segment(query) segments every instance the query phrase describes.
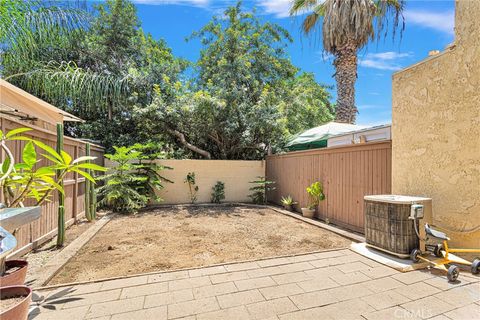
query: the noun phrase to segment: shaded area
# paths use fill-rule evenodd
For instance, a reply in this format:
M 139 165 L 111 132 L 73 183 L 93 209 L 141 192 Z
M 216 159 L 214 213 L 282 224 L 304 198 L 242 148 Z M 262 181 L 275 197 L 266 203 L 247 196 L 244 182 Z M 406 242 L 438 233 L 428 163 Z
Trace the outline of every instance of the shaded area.
M 83 298 L 79 296 L 70 296 L 75 294 L 76 289 L 73 287 L 68 287 L 48 296 L 42 295 L 42 292 L 38 293 L 34 292 L 32 296 L 32 302 L 31 306 L 33 307 L 29 314 L 29 320 L 36 318 L 44 309 L 50 311 L 58 310 L 61 309 L 62 305 L 75 301 L 82 300 Z

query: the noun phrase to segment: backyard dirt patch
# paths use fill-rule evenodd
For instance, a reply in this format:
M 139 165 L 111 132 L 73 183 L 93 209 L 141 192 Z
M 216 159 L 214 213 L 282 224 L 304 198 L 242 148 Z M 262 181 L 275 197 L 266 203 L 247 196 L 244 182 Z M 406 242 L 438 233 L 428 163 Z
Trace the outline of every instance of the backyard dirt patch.
M 41 272 L 42 267 L 53 257 L 61 251 L 56 246 L 56 236 L 49 241 L 38 248 L 34 250 L 22 257 L 24 259 L 28 261 L 29 265 L 27 272 L 27 279 L 32 278 L 37 272 Z M 67 246 L 74 240 L 89 228 L 92 224 L 87 221 L 86 219 L 82 219 L 75 224 L 71 226 L 66 230 L 65 237 L 65 246 Z
M 266 208 L 255 208 L 240 206 L 178 206 L 171 208 L 159 208 L 132 216 L 119 216 L 111 220 L 52 280 L 48 285 L 80 281 L 84 281 L 150 272 L 202 266 L 231 262 L 310 252 L 325 249 L 349 247 L 351 241 L 329 231 L 316 227 Z

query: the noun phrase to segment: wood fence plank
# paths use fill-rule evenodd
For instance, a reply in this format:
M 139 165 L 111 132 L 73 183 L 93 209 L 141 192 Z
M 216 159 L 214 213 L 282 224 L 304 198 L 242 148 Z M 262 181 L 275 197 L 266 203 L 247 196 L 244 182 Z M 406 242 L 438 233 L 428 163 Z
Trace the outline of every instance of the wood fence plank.
M 317 179 L 323 182 L 327 199 L 320 205 L 320 212 L 317 216 L 324 219 L 328 217 L 331 222 L 358 232 L 363 232 L 364 225 L 363 196 L 371 194 L 389 194 L 391 190 L 391 141 L 378 142 L 338 147 L 292 152 L 284 154 L 268 156 L 266 162 L 266 178 L 277 182 L 277 190 L 271 194 L 268 200 L 279 205 L 282 196 L 291 195 L 299 204 L 296 209 L 298 211 L 309 203 L 305 188 Z
M 38 220 L 20 228 L 17 234 L 17 250 L 24 248 L 29 246 L 29 251 L 42 243 L 38 240 L 47 241 L 44 236 L 50 233 L 52 237 L 56 234 L 51 232 L 56 230 L 57 224 L 58 197 L 56 191 L 50 202 L 45 203 L 42 207 L 42 215 Z M 77 174 L 69 173 L 65 180 L 65 191 L 66 197 L 65 202 L 66 216 L 66 220 L 73 218 L 80 218 L 84 212 L 83 208 L 78 205 L 83 203 L 84 190 L 81 186 L 85 183 L 84 178 L 80 179 Z M 23 127 L 31 127 L 33 130 L 23 134 L 41 141 L 55 149 L 56 141 L 56 132 L 46 130 L 12 118 L 2 116 L 0 119 L 0 127 L 4 133 L 16 128 Z M 64 141 L 65 145 L 64 149 L 73 156 L 76 157 L 83 155 L 81 150 L 87 144 L 83 141 L 67 137 L 66 136 Z M 25 141 L 9 141 L 7 144 L 12 151 L 17 162 L 20 160 Z M 94 148 L 95 152 L 94 156 L 100 157 L 95 162 L 100 165 L 104 165 L 103 152 L 103 148 L 95 145 Z M 40 166 L 48 165 L 51 161 L 41 160 Z M 2 163 L 5 155 L 2 150 L 0 155 Z M 33 202 L 29 201 L 24 205 L 33 205 Z M 27 253 L 23 249 L 21 253 Z

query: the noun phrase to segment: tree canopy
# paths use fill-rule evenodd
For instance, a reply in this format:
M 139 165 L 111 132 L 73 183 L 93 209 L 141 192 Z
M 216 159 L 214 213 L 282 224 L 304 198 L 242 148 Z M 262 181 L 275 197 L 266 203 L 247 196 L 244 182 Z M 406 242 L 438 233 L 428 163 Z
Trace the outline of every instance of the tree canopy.
M 309 11 L 302 24 L 302 31 L 308 35 L 313 33 L 320 22 L 322 23 L 322 37 L 323 49 L 334 56 L 335 76 L 337 84 L 337 103 L 336 122 L 355 123 L 357 111 L 355 103 L 355 84 L 357 77 L 357 52 L 367 45 L 369 41 L 387 35 L 387 27 L 391 27 L 394 36 L 400 23 L 404 29 L 403 13 L 405 0 L 293 0 L 291 10 L 292 15 Z
M 36 1 L 25 3 L 12 0 L 2 0 L 0 30 L 9 23 L 19 27 L 0 32 L 1 52 L 1 76 L 31 93 L 86 120 L 84 124 L 69 124 L 66 128 L 68 135 L 97 140 L 110 151 L 115 147 L 150 141 L 174 157 L 229 159 L 262 159 L 271 149 L 281 149 L 288 138 L 302 130 L 325 123 L 333 118 L 334 109 L 330 102 L 329 87 L 319 84 L 312 74 L 303 73 L 291 63 L 286 50 L 292 39 L 286 30 L 275 24 L 264 22 L 253 12 L 243 11 L 241 1 L 213 19 L 200 30 L 189 37 L 189 41 L 201 41 L 202 47 L 199 60 L 194 63 L 175 57 L 165 41 L 156 39 L 142 30 L 134 5 L 128 0 L 108 0 L 94 6 L 93 11 L 84 6 Z
M 310 73 L 297 75 L 299 70 L 290 61 L 285 51 L 287 44 L 292 39 L 286 30 L 276 25 L 262 22 L 251 12 L 243 12 L 240 3 L 225 10 L 223 17 L 216 17 L 199 31 L 192 34 L 190 41 L 200 39 L 203 47 L 195 67 L 197 74 L 190 87 L 184 88 L 173 106 L 159 97 L 148 107 L 138 112 L 147 120 L 145 123 L 152 132 L 166 132 L 185 147 L 193 157 L 228 159 L 256 159 L 263 158 L 270 148 L 280 148 L 287 137 L 302 130 L 328 121 L 332 119 L 329 95 L 325 87 L 318 84 Z

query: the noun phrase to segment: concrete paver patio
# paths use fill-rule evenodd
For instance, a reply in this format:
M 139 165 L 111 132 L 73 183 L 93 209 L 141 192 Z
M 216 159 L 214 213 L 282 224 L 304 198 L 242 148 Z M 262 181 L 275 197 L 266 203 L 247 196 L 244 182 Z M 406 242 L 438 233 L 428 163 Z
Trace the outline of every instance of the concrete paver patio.
M 455 284 L 448 283 L 444 274 L 426 270 L 402 273 L 345 249 L 303 255 L 187 270 L 135 276 L 127 278 L 58 288 L 36 292 L 38 304 L 30 313 L 30 319 L 42 320 L 51 319 L 59 320 L 94 319 L 100 320 L 141 319 L 186 319 L 190 320 L 219 319 L 275 319 L 279 320 L 294 319 L 457 319 L 480 319 L 480 278 L 463 271 Z

